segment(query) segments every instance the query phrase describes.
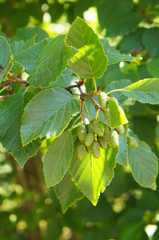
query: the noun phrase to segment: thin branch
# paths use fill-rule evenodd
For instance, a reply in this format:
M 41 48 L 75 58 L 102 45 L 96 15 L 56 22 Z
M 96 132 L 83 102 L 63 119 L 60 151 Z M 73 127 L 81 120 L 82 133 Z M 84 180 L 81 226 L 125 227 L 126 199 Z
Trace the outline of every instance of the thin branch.
M 8 95 L 0 96 L 0 99 L 3 99 L 8 98 L 14 95 L 15 94 L 10 94 L 12 95 Z
M 0 88 L 4 87 L 5 86 L 13 84 L 12 83 L 12 81 L 10 80 L 6 82 L 5 82 L 1 84 L 0 83 Z

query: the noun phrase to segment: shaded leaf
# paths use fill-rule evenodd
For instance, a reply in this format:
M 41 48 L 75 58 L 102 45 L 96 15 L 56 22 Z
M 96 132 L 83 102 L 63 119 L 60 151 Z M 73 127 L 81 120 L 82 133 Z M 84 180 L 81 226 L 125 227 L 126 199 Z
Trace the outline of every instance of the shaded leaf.
M 158 104 L 159 102 L 159 78 L 151 78 L 153 79 L 148 79 L 140 80 L 128 86 L 123 89 L 121 89 L 121 92 L 125 95 L 131 98 L 138 100 L 138 101 L 143 103 Z
M 156 180 L 158 173 L 158 160 L 154 153 L 152 152 L 150 147 L 144 142 L 140 141 L 137 139 L 136 139 L 138 143 L 138 148 L 134 149 L 135 148 L 128 147 L 128 159 L 131 170 L 134 178 L 141 186 L 149 188 L 153 190 L 157 189 L 156 188 Z
M 119 152 L 117 156 L 117 162 L 122 165 L 127 166 L 128 158 L 128 152 L 127 145 L 126 136 L 124 135 L 119 135 L 119 144 L 120 142 L 119 147 Z
M 0 36 L 0 64 L 3 68 L 7 67 L 6 68 L 5 70 L 1 70 L 0 68 L 0 74 L 2 74 L 0 78 L 0 82 L 4 80 L 6 75 L 6 71 L 10 66 L 9 62 L 11 58 L 11 53 L 12 55 L 10 47 L 6 39 L 2 36 Z
M 21 118 L 22 118 L 24 99 L 24 95 L 22 94 L 18 94 L 20 95 L 15 95 L 7 99 L 3 100 L 1 105 L 0 106 L 0 140 L 3 146 L 14 156 L 21 167 L 23 167 L 27 160 L 29 158 L 36 154 L 41 144 L 41 141 L 39 140 L 34 141 L 28 145 L 24 147 L 22 146 L 20 134 Z
M 73 99 L 72 95 L 64 89 L 60 88 L 51 88 L 53 89 L 48 89 L 41 92 L 37 95 L 35 97 L 26 107 L 24 113 L 21 131 L 22 137 L 22 141 L 24 145 L 35 139 L 39 137 L 41 138 L 46 135 L 58 135 L 66 128 L 70 121 L 72 117 L 76 115 L 80 110 L 80 106 L 77 100 Z
M 63 214 L 64 213 L 66 212 L 69 207 L 75 203 L 75 201 L 80 200 L 83 196 L 79 189 L 74 183 L 71 178 L 70 174 L 67 172 L 63 179 L 60 181 L 61 182 L 54 187 L 56 188 L 54 188 L 58 199 L 59 199 L 61 206 Z
M 48 39 L 47 41 L 46 39 L 42 41 L 33 45 L 29 48 L 25 49 L 21 49 L 24 51 L 19 51 L 21 52 L 17 54 L 14 58 L 18 63 L 19 63 L 25 68 L 26 72 L 30 74 L 38 59 L 38 58 L 40 55 L 43 49 L 46 45 L 48 43 Z
M 100 39 L 100 41 L 102 44 L 104 48 L 105 54 L 107 55 L 108 59 L 108 65 L 114 64 L 119 62 L 122 61 L 133 61 L 135 58 L 127 54 L 123 54 L 113 46 L 110 46 L 107 39 Z
M 12 39 L 16 41 L 17 41 L 21 40 L 26 41 L 30 39 L 34 38 L 36 42 L 39 42 L 44 39 L 49 37 L 49 36 L 42 28 L 36 27 L 26 27 L 24 28 L 18 29 L 16 36 Z
M 54 141 L 49 147 L 44 160 L 44 174 L 46 182 L 48 187 L 54 186 L 59 183 L 59 181 L 63 178 L 67 171 L 72 158 L 74 148 L 73 147 L 73 137 L 71 132 L 69 131 L 65 131 L 58 137 L 54 140 Z

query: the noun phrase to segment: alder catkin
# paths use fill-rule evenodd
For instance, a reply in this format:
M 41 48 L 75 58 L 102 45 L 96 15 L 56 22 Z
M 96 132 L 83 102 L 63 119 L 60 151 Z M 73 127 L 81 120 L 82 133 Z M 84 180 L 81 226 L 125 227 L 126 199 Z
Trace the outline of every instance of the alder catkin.
M 102 109 L 106 109 L 108 101 L 108 98 L 106 93 L 104 92 L 100 92 L 98 96 L 98 98 L 99 104 Z
M 94 121 L 92 124 L 92 126 L 94 134 L 96 134 L 96 135 L 101 137 L 105 134 L 104 133 L 100 125 L 97 121 Z
M 109 134 L 109 142 L 108 143 L 109 145 L 115 147 L 113 148 L 118 148 L 119 146 L 119 136 L 117 132 L 118 131 L 116 131 L 113 129 L 112 129 Z
M 94 139 L 95 138 L 94 133 L 89 132 L 86 136 L 84 142 L 87 147 L 88 147 L 93 143 Z
M 106 149 L 107 147 L 107 142 L 105 136 L 101 137 L 98 136 L 97 138 L 100 146 L 102 149 Z
M 115 128 L 115 129 L 118 133 L 120 135 L 124 135 L 125 131 L 125 129 L 123 125 L 121 125 Z
M 109 141 L 109 135 L 111 130 L 109 126 L 106 125 L 104 133 L 105 138 L 108 143 Z
M 127 143 L 130 147 L 134 148 L 138 148 L 138 144 L 135 138 L 131 137 L 132 136 L 128 136 L 127 139 Z
M 95 140 L 91 146 L 91 153 L 93 154 L 94 158 L 97 158 L 97 160 L 100 156 L 100 147 L 99 143 Z
M 83 160 L 84 156 L 85 157 L 87 150 L 86 152 L 86 148 L 84 144 L 80 143 L 80 145 L 79 143 L 76 150 L 77 152 L 77 156 L 79 160 Z
M 86 130 L 85 126 L 81 124 L 81 126 L 80 124 L 77 128 L 77 135 L 80 141 L 83 142 L 85 140 L 86 134 Z

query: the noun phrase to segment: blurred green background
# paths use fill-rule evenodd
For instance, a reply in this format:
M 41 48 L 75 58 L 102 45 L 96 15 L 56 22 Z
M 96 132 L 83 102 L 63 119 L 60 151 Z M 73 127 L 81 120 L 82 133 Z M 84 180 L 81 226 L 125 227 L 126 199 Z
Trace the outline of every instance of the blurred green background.
M 19 168 L 16 162 L 6 150 L 0 145 L 0 240 L 95 240 L 159 240 L 159 188 L 155 192 L 150 190 L 139 187 L 134 181 L 128 170 L 118 165 L 115 171 L 115 176 L 111 184 L 101 196 L 98 205 L 95 207 L 85 198 L 75 204 L 67 211 L 65 215 L 62 214 L 59 202 L 54 192 L 53 188 L 47 189 L 44 180 L 42 170 L 42 162 L 48 142 L 46 141 L 43 145 L 37 156 L 28 161 L 23 170 Z M 85 21 L 89 24 L 100 37 L 106 37 L 109 41 L 109 43 L 124 53 L 130 53 L 134 56 L 142 57 L 142 61 L 137 65 L 133 63 L 122 63 L 109 66 L 103 77 L 98 82 L 99 86 L 103 84 L 106 88 L 112 81 L 119 81 L 124 79 L 128 79 L 132 82 L 145 78 L 159 77 L 159 0 L 61 0 L 50 0 L 46 1 L 34 0 L 0 0 L 0 34 L 4 34 L 10 37 L 14 36 L 18 28 L 29 26 L 39 26 L 49 33 L 50 37 L 54 37 L 58 35 L 67 33 L 71 24 L 77 16 L 83 17 Z M 154 152 L 159 158 L 159 106 L 154 106 L 146 104 L 135 103 L 134 105 L 125 109 L 130 122 L 131 127 L 141 140 L 143 140 L 149 144 Z

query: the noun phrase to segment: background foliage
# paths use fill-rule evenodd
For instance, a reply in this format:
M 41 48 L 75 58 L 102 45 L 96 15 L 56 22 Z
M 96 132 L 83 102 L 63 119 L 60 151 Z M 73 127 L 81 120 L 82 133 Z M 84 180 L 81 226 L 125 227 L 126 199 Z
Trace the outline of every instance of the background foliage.
M 159 236 L 159 198 L 158 189 L 155 191 L 141 188 L 134 181 L 127 168 L 122 168 L 118 165 L 115 170 L 115 176 L 111 184 L 101 196 L 98 204 L 95 208 L 85 198 L 73 205 L 63 216 L 60 205 L 53 188 L 47 189 L 43 179 L 42 164 L 43 157 L 49 144 L 49 140 L 43 142 L 42 147 L 37 156 L 30 159 L 22 171 L 17 165 L 15 161 L 5 149 L 1 147 L 0 154 L 0 239 L 29 239 L 56 239 L 61 240 L 69 239 L 73 240 L 98 239 L 142 240 L 150 239 L 157 240 Z M 26 41 L 28 36 L 23 36 L 22 31 L 17 29 L 26 26 L 41 26 L 52 37 L 56 36 L 62 33 L 67 33 L 70 25 L 77 16 L 83 17 L 88 23 L 101 37 L 106 37 L 112 46 L 109 50 L 106 46 L 105 49 L 106 53 L 111 64 L 109 66 L 103 77 L 99 79 L 98 86 L 104 86 L 108 91 L 116 87 L 116 81 L 123 87 L 140 79 L 159 77 L 159 46 L 158 42 L 159 38 L 159 20 L 158 16 L 159 6 L 158 0 L 115 0 L 111 1 L 107 0 L 78 0 L 80 1 L 72 0 L 28 1 L 0 0 L 0 35 L 5 35 L 13 38 L 17 32 L 16 40 L 22 40 L 21 47 L 24 51 L 27 49 L 27 44 L 33 44 Z M 159 109 L 157 105 L 143 104 L 125 101 L 123 97 L 120 98 L 125 108 L 131 127 L 140 139 L 149 144 L 154 152 L 159 158 Z M 129 62 L 124 62 L 118 63 L 118 51 L 116 51 L 116 62 L 112 63 L 109 57 L 114 46 L 123 53 L 131 53 L 132 56 L 142 57 L 142 61 L 137 64 Z M 23 60 L 27 66 L 26 70 L 29 74 L 31 66 L 27 60 L 32 56 L 28 50 L 21 55 L 19 53 L 15 58 Z M 42 50 L 46 44 L 46 40 L 40 41 L 48 35 L 43 31 L 42 38 L 35 39 L 39 42 L 38 49 Z M 27 99 L 15 99 L 17 107 L 27 103 Z M 17 46 L 13 43 L 11 48 L 16 56 Z M 1 57 L 4 49 L 0 48 Z M 92 89 L 88 82 L 87 88 Z M 22 114 L 18 109 L 16 114 Z M 9 52 L 5 61 L 10 57 Z M 35 64 L 37 57 L 39 56 L 35 56 Z M 18 72 L 18 66 L 15 67 Z M 31 158 L 33 154 L 29 153 Z M 52 83 L 54 87 L 56 83 Z

